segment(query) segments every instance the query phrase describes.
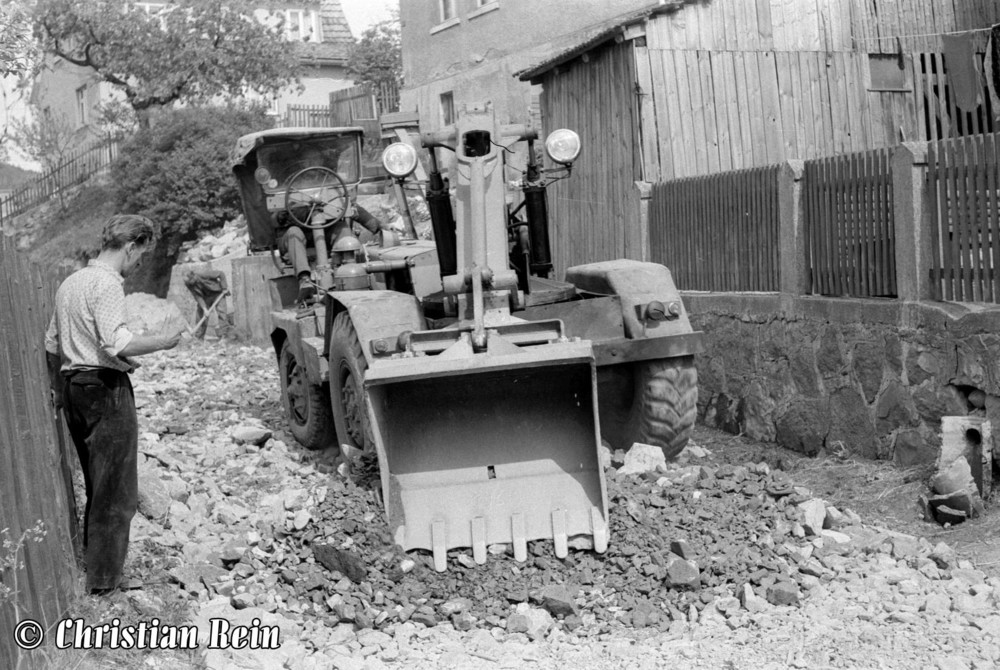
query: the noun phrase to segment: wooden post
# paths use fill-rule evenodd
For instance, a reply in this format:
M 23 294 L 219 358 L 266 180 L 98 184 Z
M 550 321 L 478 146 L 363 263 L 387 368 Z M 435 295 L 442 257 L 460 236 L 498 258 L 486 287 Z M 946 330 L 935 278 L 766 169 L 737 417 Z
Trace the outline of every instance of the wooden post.
M 801 182 L 804 171 L 804 162 L 800 160 L 787 160 L 781 166 L 778 176 L 779 253 L 779 290 L 786 297 L 797 297 L 807 293 L 809 286 L 809 268 L 806 262 L 806 252 L 801 187 Z
M 238 336 L 261 346 L 270 345 L 271 321 L 270 314 L 272 310 L 269 279 L 279 274 L 271 258 L 267 255 L 252 255 L 244 258 L 234 259 L 232 263 L 232 287 L 234 323 Z
M 632 201 L 631 211 L 635 213 L 635 221 L 625 221 L 625 257 L 634 260 L 650 261 L 649 215 L 649 206 L 652 188 L 652 184 L 647 181 L 634 181 L 634 187 L 629 196 Z
M 904 143 L 892 149 L 892 176 L 896 279 L 898 298 L 905 302 L 932 300 L 932 291 L 930 273 L 932 257 L 929 210 L 925 205 L 928 196 L 926 176 L 927 164 L 926 155 L 927 143 Z

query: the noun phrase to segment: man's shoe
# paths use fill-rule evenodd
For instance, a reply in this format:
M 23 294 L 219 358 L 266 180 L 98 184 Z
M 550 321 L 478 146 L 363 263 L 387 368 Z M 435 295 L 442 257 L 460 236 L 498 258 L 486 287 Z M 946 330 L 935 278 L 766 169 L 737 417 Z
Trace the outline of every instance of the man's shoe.
M 315 285 L 312 282 L 308 277 L 303 276 L 299 280 L 299 290 L 297 299 L 299 303 L 306 304 L 315 295 L 316 291 Z

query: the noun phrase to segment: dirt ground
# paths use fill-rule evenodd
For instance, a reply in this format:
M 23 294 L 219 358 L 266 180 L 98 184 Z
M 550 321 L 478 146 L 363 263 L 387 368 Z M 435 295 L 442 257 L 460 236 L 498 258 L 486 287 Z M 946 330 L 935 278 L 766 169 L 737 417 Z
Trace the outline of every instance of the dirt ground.
M 736 465 L 764 461 L 789 473 L 797 485 L 806 487 L 815 495 L 840 508 L 849 508 L 858 513 L 866 523 L 884 526 L 892 530 L 925 538 L 933 544 L 944 542 L 989 575 L 1000 575 L 1000 511 L 995 501 L 986 500 L 986 515 L 947 529 L 934 522 L 924 521 L 918 502 L 919 495 L 930 493 L 928 482 L 934 471 L 932 464 L 903 469 L 887 462 L 838 458 L 834 456 L 806 457 L 773 444 L 763 443 L 698 425 L 693 434 L 693 442 L 712 451 L 712 460 Z

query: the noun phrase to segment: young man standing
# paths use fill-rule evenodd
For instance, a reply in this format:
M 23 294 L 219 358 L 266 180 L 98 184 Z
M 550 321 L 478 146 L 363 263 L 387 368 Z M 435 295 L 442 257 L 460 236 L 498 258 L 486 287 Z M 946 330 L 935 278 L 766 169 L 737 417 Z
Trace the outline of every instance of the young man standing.
M 116 215 L 107 220 L 102 237 L 102 252 L 86 266 L 72 274 L 60 286 L 56 295 L 54 312 L 44 340 L 55 404 L 64 407 L 68 426 L 81 463 L 86 491 L 84 534 L 88 591 L 100 594 L 114 590 L 120 583 L 127 551 L 131 520 L 137 508 L 137 456 L 138 426 L 133 392 L 128 374 L 135 368 L 129 357 L 175 347 L 182 333 L 135 336 L 125 325 L 123 277 L 140 265 L 144 253 L 154 245 L 155 229 L 149 218 L 133 215 Z

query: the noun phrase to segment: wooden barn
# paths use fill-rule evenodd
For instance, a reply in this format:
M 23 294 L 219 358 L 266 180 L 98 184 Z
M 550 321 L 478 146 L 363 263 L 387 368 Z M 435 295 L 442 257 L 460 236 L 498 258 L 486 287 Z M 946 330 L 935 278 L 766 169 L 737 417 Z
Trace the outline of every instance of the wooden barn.
M 568 126 L 580 133 L 585 150 L 572 178 L 554 185 L 549 195 L 555 231 L 554 252 L 558 272 L 575 263 L 620 257 L 649 258 L 648 231 L 642 223 L 642 197 L 651 183 L 776 164 L 791 159 L 812 159 L 900 144 L 988 133 L 998 130 L 986 75 L 993 72 L 987 53 L 994 24 L 1000 23 L 1000 3 L 985 0 L 698 0 L 656 3 L 581 34 L 579 44 L 517 75 L 523 80 L 542 85 L 541 110 L 545 130 Z

